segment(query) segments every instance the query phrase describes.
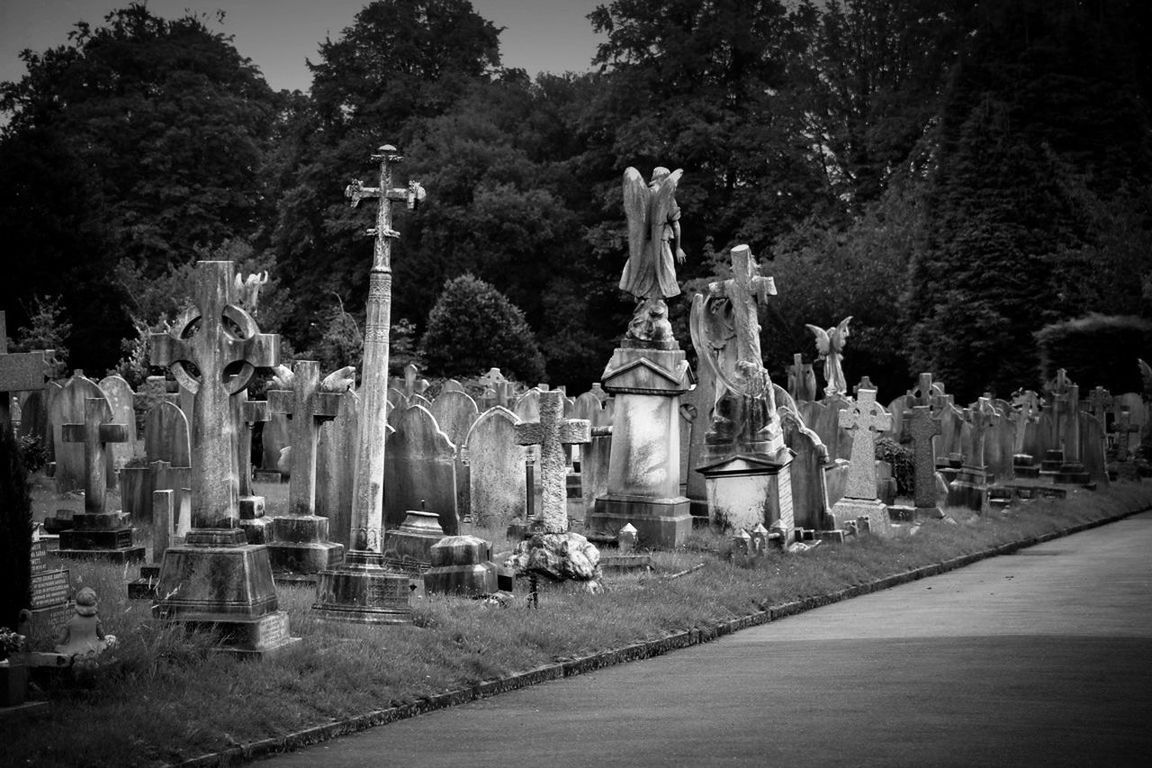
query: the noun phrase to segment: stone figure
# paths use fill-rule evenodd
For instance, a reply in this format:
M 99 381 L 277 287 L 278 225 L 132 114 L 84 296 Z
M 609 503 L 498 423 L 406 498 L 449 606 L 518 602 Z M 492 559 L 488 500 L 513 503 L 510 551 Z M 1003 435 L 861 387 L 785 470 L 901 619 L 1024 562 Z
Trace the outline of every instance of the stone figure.
M 826 330 L 808 323 L 807 327 L 815 334 L 818 354 L 818 359 L 824 360 L 824 373 L 826 384 L 824 392 L 826 397 L 838 394 L 847 395 L 847 387 L 842 368 L 842 360 L 843 352 L 849 333 L 849 325 L 852 315 L 844 319 L 836 326 Z
M 676 296 L 681 292 L 676 279 L 675 265 L 684 261 L 685 255 L 681 247 L 680 210 L 675 198 L 676 189 L 683 172 L 679 169 L 673 172 L 661 167 L 654 169 L 650 183 L 645 183 L 641 173 L 631 166 L 624 172 L 623 187 L 624 208 L 628 221 L 629 256 L 618 287 L 636 297 L 638 304 L 628 331 L 629 338 L 645 341 L 667 342 L 673 340 L 664 299 Z
M 55 648 L 56 652 L 69 657 L 85 656 L 91 654 L 98 654 L 116 645 L 116 637 L 104 633 L 98 614 L 98 598 L 95 591 L 89 587 L 84 587 L 76 593 L 74 614 L 62 629 Z
M 255 317 L 257 313 L 258 298 L 260 289 L 269 282 L 268 271 L 259 274 L 253 273 L 243 280 L 238 272 L 235 277 L 234 284 L 237 303 Z

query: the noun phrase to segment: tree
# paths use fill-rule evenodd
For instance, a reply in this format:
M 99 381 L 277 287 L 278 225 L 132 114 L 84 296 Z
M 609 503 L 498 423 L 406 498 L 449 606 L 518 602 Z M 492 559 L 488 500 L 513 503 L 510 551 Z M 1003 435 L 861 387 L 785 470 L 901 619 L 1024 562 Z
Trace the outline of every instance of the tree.
M 0 627 L 16 629 L 19 611 L 30 606 L 30 559 L 33 524 L 26 470 L 16 438 L 9 424 L 2 424 L 0 430 Z
M 430 313 L 427 329 L 420 343 L 421 353 L 427 362 L 429 374 L 444 376 L 475 376 L 492 367 L 498 367 L 520 380 L 531 383 L 539 382 L 544 377 L 544 361 L 531 330 L 521 311 L 491 285 L 470 275 L 466 274 L 445 283 L 443 292 Z
M 0 227 L 12 252 L 20 253 L 0 291 L 0 304 L 22 295 L 59 290 L 76 317 L 71 343 L 77 364 L 100 370 L 114 360 L 121 338 L 131 330 L 127 315 L 117 309 L 127 297 L 113 277 L 121 260 L 152 278 L 193 258 L 197 247 L 209 248 L 229 239 L 257 239 L 271 206 L 261 175 L 263 157 L 277 114 L 277 99 L 254 65 L 240 55 L 226 36 L 209 30 L 202 19 L 190 15 L 171 21 L 155 17 L 140 3 L 110 12 L 101 28 L 78 23 L 67 44 L 41 53 L 22 52 L 28 72 L 18 81 L 0 84 L 0 108 L 10 119 L 0 133 Z

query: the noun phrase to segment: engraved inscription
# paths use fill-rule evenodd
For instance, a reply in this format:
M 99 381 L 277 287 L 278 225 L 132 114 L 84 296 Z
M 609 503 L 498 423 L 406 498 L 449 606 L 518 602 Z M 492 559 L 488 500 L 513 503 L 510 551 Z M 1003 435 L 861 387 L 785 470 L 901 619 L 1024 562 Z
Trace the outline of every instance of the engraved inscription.
M 53 571 L 33 574 L 31 586 L 31 608 L 35 610 L 67 603 L 70 589 L 69 574 L 68 570 Z

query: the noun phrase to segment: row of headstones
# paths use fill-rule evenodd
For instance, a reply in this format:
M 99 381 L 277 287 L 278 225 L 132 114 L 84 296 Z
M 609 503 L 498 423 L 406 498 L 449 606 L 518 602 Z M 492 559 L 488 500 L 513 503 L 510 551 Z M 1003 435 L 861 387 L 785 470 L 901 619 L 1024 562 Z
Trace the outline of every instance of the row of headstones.
M 106 402 L 109 423 L 124 424 L 126 440 L 107 445 L 112 458 L 107 467 L 108 487 L 116 487 L 118 472 L 134 460 L 142 460 L 149 464 L 166 461 L 172 467 L 188 467 L 190 457 L 188 418 L 177 403 L 182 396 L 163 392 L 164 383 L 161 379 L 143 393 L 136 393 L 122 377 L 114 374 L 96 382 L 86 377 L 83 371 L 78 370 L 65 382 L 49 382 L 45 389 L 23 393 L 20 399 L 19 415 L 19 433 L 23 436 L 36 436 L 49 448 L 55 461 L 54 479 L 57 491 L 61 493 L 84 488 L 85 469 L 83 444 L 69 440 L 65 425 L 84 423 L 85 400 L 98 399 Z M 143 412 L 143 420 L 137 420 L 137 412 Z

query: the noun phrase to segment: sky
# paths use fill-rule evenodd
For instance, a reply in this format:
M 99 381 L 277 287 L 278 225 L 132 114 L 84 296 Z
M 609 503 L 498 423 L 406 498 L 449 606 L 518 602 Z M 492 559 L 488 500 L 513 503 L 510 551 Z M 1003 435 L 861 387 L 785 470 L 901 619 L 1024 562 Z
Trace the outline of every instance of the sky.
M 180 17 L 186 9 L 208 15 L 208 28 L 234 36 L 235 47 L 257 65 L 272 88 L 307 91 L 312 81 L 304 60 L 318 60 L 318 44 L 328 36 L 335 38 L 354 21 L 354 16 L 370 0 L 146 0 L 151 13 L 166 18 Z M 504 30 L 500 36 L 503 65 L 524 68 L 532 76 L 542 71 L 557 73 L 587 71 L 601 36 L 596 35 L 585 16 L 605 0 L 471 0 L 475 11 Z M 67 42 L 67 34 L 80 19 L 99 27 L 108 11 L 128 6 L 130 0 L 0 0 L 0 81 L 18 80 L 26 72 L 18 53 L 26 47 L 38 52 Z M 227 13 L 222 27 L 215 22 L 218 8 Z

